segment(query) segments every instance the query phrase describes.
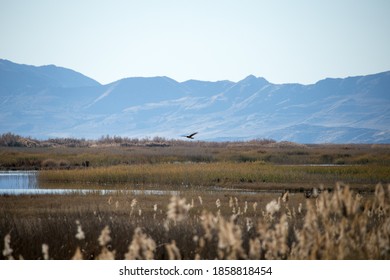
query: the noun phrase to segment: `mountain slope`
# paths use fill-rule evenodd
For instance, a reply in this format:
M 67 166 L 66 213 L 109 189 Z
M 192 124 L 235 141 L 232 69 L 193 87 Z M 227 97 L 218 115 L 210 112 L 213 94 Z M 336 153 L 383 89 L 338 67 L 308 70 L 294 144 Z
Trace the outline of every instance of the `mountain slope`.
M 250 76 L 236 83 L 229 81 L 210 82 L 191 80 L 180 83 L 167 77 L 139 78 L 126 78 L 104 86 L 91 79 L 71 70 L 54 66 L 45 66 L 39 67 L 17 64 L 4 60 L 0 60 L 0 133 L 10 132 L 39 138 L 56 137 L 77 137 L 96 138 L 107 134 L 134 137 L 146 137 L 161 136 L 169 138 L 177 138 L 186 132 L 199 131 L 198 138 L 205 140 L 228 140 L 262 138 L 268 138 L 305 143 L 390 143 L 390 72 L 340 79 L 325 79 L 311 85 L 289 84 L 273 84 L 262 78 Z

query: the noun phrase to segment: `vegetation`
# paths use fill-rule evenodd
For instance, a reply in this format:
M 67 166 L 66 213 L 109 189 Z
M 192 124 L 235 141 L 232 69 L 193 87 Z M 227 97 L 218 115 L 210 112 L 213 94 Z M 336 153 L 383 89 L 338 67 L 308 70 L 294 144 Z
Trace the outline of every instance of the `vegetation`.
M 281 196 L 274 194 L 243 196 L 211 194 L 201 196 L 194 192 L 183 193 L 179 196 L 167 197 L 145 196 L 125 196 L 120 194 L 104 195 L 91 194 L 84 196 L 26 196 L 0 197 L 0 235 L 4 242 L 0 246 L 2 258 L 9 259 L 17 258 L 34 259 L 82 259 L 390 259 L 390 186 L 377 185 L 374 195 L 363 196 L 350 190 L 347 186 L 338 185 L 333 193 L 325 191 L 321 193 L 314 199 L 305 199 L 303 195 L 285 193 Z
M 140 187 L 148 187 L 155 186 L 159 188 L 171 187 L 207 187 L 214 186 L 230 188 L 272 189 L 279 188 L 286 189 L 288 185 L 290 190 L 305 187 L 318 187 L 322 184 L 333 188 L 334 182 L 341 181 L 360 187 L 366 187 L 372 190 L 372 185 L 381 182 L 390 182 L 390 166 L 367 165 L 359 166 L 309 166 L 273 165 L 262 162 L 215 162 L 199 164 L 191 163 L 178 163 L 174 164 L 168 163 L 123 165 L 119 165 L 108 167 L 88 168 L 69 170 L 44 170 L 39 173 L 39 181 L 43 186 L 55 183 L 76 185 L 104 186 L 104 188 L 118 189 Z
M 284 259 L 390 259 L 390 145 L 307 145 L 263 139 L 244 142 L 213 142 L 170 140 L 158 137 L 151 139 L 135 139 L 105 136 L 97 140 L 73 139 L 58 139 L 38 140 L 9 134 L 0 135 L 0 170 L 39 170 L 38 180 L 41 187 L 50 188 L 92 189 L 97 191 L 88 194 L 76 193 L 57 195 L 0 195 L 0 249 L 2 258 L 49 259 Z M 100 188 L 111 192 L 97 192 Z M 151 194 L 150 190 L 160 191 Z

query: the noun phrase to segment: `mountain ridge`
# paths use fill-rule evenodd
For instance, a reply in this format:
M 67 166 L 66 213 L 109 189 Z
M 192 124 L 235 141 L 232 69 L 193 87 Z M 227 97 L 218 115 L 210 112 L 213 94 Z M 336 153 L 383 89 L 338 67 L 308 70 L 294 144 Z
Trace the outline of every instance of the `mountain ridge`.
M 310 85 L 304 85 L 296 83 L 282 84 L 274 84 L 261 77 L 250 75 L 237 82 L 225 80 L 215 82 L 194 80 L 179 82 L 166 76 L 152 77 L 129 77 L 103 85 L 75 71 L 53 65 L 41 66 L 31 66 L 0 60 L 0 133 L 10 132 L 39 138 L 52 137 L 72 137 L 97 138 L 105 134 L 134 137 L 147 137 L 160 136 L 170 138 L 178 138 L 187 132 L 199 131 L 198 139 L 202 140 L 272 138 L 278 141 L 293 141 L 301 143 L 390 143 L 390 71 L 367 75 L 342 78 L 327 78 Z

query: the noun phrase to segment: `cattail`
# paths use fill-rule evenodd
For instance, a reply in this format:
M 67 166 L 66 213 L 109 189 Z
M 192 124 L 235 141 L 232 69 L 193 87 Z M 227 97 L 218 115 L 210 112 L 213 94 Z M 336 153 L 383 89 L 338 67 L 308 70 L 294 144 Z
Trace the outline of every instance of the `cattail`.
M 249 202 L 245 201 L 244 208 L 244 213 L 247 213 L 248 207 L 248 203 Z

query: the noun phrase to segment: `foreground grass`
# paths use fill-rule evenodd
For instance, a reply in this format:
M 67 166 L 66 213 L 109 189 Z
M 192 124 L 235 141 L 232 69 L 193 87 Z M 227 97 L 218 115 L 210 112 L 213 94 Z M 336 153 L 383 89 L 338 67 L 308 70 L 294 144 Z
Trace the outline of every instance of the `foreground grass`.
M 0 196 L 0 236 L 3 241 L 0 245 L 3 258 L 48 259 L 236 259 L 390 259 L 390 186 L 377 185 L 374 194 L 361 195 L 352 191 L 349 187 L 337 185 L 334 192 L 323 191 L 316 199 L 305 199 L 302 194 L 269 194 L 249 195 L 230 193 L 183 192 L 178 196 L 127 196 L 119 192 L 111 195 L 27 196 Z
M 39 173 L 39 181 L 42 186 L 48 183 L 68 183 L 74 186 L 78 184 L 105 185 L 105 187 L 116 187 L 123 188 L 123 184 L 130 186 L 145 186 L 156 185 L 161 187 L 166 186 L 207 186 L 236 187 L 244 186 L 254 188 L 283 186 L 287 184 L 291 186 L 310 187 L 318 187 L 321 183 L 333 185 L 338 180 L 349 184 L 371 186 L 379 182 L 385 183 L 390 182 L 390 166 L 367 165 L 349 166 L 298 166 L 265 164 L 264 162 L 218 162 L 216 163 L 178 163 L 174 164 L 166 163 L 150 164 L 122 165 L 107 167 L 66 170 L 44 170 Z

